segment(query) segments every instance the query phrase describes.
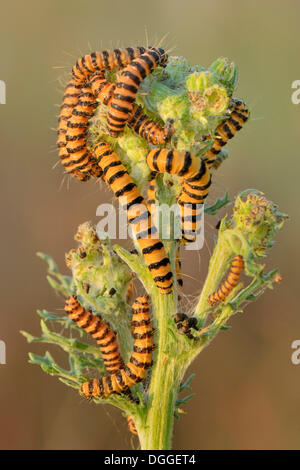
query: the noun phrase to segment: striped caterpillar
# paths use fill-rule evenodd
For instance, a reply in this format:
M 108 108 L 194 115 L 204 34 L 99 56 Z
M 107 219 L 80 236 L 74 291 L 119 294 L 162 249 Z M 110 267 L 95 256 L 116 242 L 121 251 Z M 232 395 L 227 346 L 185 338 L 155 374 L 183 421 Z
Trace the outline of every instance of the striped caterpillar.
M 59 156 L 64 166 L 69 163 L 70 158 L 68 152 L 66 148 L 66 144 L 67 124 L 70 117 L 74 108 L 78 102 L 78 98 L 81 91 L 81 87 L 75 84 L 74 80 L 70 80 L 66 86 L 60 111 L 58 122 L 58 127 L 57 131 L 58 135 L 57 141 L 57 145 L 59 149 Z M 84 181 L 90 177 L 83 174 L 78 170 L 74 169 L 72 172 L 71 168 L 69 171 L 77 178 Z
M 149 167 L 152 171 L 156 172 L 173 174 L 182 177 L 182 188 L 177 200 L 180 207 L 182 234 L 183 243 L 191 242 L 195 240 L 197 234 L 200 233 L 199 221 L 201 216 L 202 205 L 208 194 L 208 191 L 211 184 L 211 176 L 207 164 L 202 160 L 189 152 L 184 152 L 176 150 L 162 149 L 152 149 L 147 155 L 146 159 Z
M 151 216 L 147 208 L 146 204 L 137 187 L 131 177 L 115 152 L 113 152 L 108 144 L 104 142 L 100 142 L 96 146 L 94 150 L 96 158 L 103 172 L 104 179 L 112 189 L 126 213 L 128 221 L 131 226 L 146 263 L 160 292 L 164 294 L 172 292 L 173 278 L 169 260 L 167 256 L 163 245 L 157 236 L 157 229 L 151 224 Z
M 146 51 L 145 47 L 138 47 L 134 48 L 128 47 L 124 49 L 106 50 L 99 52 L 93 52 L 84 56 L 77 61 L 73 68 L 73 78 L 76 84 L 81 86 L 84 85 L 95 72 L 105 70 L 111 71 L 118 68 L 123 68 Z
M 167 63 L 168 57 L 163 49 L 148 48 L 142 55 L 131 62 L 127 66 L 122 72 L 116 83 L 112 98 L 108 107 L 108 113 L 107 124 L 111 136 L 116 137 L 122 133 L 132 111 L 139 85 L 144 78 L 148 75 L 158 66 L 163 66 Z
M 172 120 L 168 120 L 165 127 L 163 129 L 159 124 L 154 122 L 144 114 L 141 107 L 133 103 L 132 110 L 128 116 L 126 124 L 142 137 L 154 145 L 163 145 L 169 140 L 174 130 L 172 126 Z M 90 80 L 90 85 L 95 98 L 109 107 L 110 104 L 117 84 L 108 82 L 105 77 L 104 71 L 94 73 Z
M 82 87 L 78 100 L 67 123 L 66 142 L 66 150 L 68 154 L 62 161 L 66 171 L 71 173 L 78 172 L 83 175 L 83 179 L 85 180 L 92 176 L 100 177 L 102 173 L 93 156 L 86 146 L 88 121 L 93 116 L 97 103 L 91 91 L 90 87 Z
M 238 255 L 233 258 L 233 260 L 226 278 L 222 283 L 218 289 L 218 290 L 213 293 L 209 295 L 208 300 L 209 305 L 212 306 L 216 303 L 220 301 L 224 301 L 226 298 L 237 284 L 239 280 L 241 274 L 244 268 L 244 261 L 242 255 Z
M 82 307 L 76 297 L 72 296 L 66 300 L 65 306 L 65 310 L 71 320 L 75 322 L 79 327 L 84 329 L 88 333 L 95 339 L 97 340 L 97 344 L 99 345 L 105 367 L 108 372 L 113 372 L 123 367 L 123 361 L 120 354 L 116 338 L 116 333 L 111 328 L 108 323 L 104 322 L 102 318 L 98 315 L 94 315 Z
M 82 384 L 81 389 L 81 394 L 87 398 L 96 397 L 107 397 L 114 393 L 119 394 L 128 393 L 131 387 L 144 380 L 148 369 L 152 366 L 153 336 L 154 331 L 150 322 L 149 303 L 145 296 L 136 299 L 132 307 L 132 322 L 134 343 L 133 352 L 128 363 L 118 370 L 99 379 L 93 379 Z
M 156 195 L 155 197 L 156 189 L 156 177 L 157 173 L 156 172 L 152 172 L 152 173 L 147 192 L 147 206 L 150 213 L 151 211 L 152 220 L 155 219 L 156 205 L 155 207 L 156 201 Z M 181 266 L 180 251 L 180 247 L 177 248 L 176 256 L 175 265 L 177 284 L 179 288 L 183 288 L 183 280 L 181 274 Z
M 136 429 L 134 421 L 132 416 L 128 416 L 127 419 L 128 428 L 131 433 L 135 435 L 137 435 L 138 434 Z
M 206 162 L 209 168 L 215 163 L 217 156 L 221 150 L 223 146 L 225 146 L 229 139 L 230 139 L 235 135 L 237 131 L 241 129 L 249 117 L 249 112 L 244 103 L 240 100 L 234 100 L 234 107 L 231 113 L 229 118 L 228 118 L 218 126 L 215 132 L 214 141 L 213 145 L 210 150 L 206 153 L 205 158 Z

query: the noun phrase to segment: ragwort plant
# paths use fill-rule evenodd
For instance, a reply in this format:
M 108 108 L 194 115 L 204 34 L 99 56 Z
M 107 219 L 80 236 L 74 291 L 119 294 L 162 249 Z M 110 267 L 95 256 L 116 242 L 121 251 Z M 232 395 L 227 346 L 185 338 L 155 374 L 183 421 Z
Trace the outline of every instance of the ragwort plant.
M 171 263 L 174 279 L 173 292 L 169 295 L 160 294 L 138 248 L 132 253 L 117 245 L 112 246 L 108 239 L 100 240 L 92 223 L 81 224 L 75 238 L 79 245 L 66 255 L 67 266 L 71 269 L 71 276 L 61 274 L 53 260 L 45 254 L 38 255 L 48 263 L 48 282 L 63 298 L 76 294 L 82 306 L 103 317 L 117 331 L 118 343 L 125 364 L 129 360 L 133 342 L 130 325 L 131 311 L 126 294 L 133 278 L 141 283 L 150 297 L 153 315 L 153 325 L 156 330 L 154 340 L 156 347 L 153 356 L 153 365 L 144 382 L 133 386 L 131 400 L 125 395 L 112 395 L 107 398 L 93 398 L 93 403 L 114 405 L 126 415 L 133 418 L 142 449 L 171 449 L 174 418 L 179 418 L 185 403 L 192 398 L 190 382 L 194 376 L 184 377 L 189 365 L 216 336 L 220 330 L 226 330 L 231 317 L 243 311 L 248 303 L 254 301 L 279 278 L 277 270 L 266 271 L 263 261 L 273 244 L 274 237 L 286 218 L 274 203 L 266 199 L 263 193 L 255 190 L 246 190 L 235 198 L 233 212 L 228 211 L 221 221 L 205 281 L 192 313 L 194 325 L 189 336 L 180 333 L 174 322 L 174 315 L 183 308 L 178 305 L 179 294 L 176 279 L 176 255 L 180 240 L 171 237 L 163 240 Z M 171 57 L 165 69 L 158 68 L 143 81 L 136 100 L 149 117 L 162 124 L 172 119 L 175 132 L 166 147 L 194 152 L 200 159 L 211 147 L 214 141 L 206 136 L 213 136 L 217 126 L 230 114 L 233 95 L 237 84 L 237 67 L 224 58 L 217 59 L 206 71 L 203 66 L 191 66 L 183 57 Z M 22 332 L 30 343 L 39 342 L 57 345 L 65 351 L 69 358 L 69 370 L 63 369 L 47 351 L 44 357 L 29 353 L 30 362 L 39 365 L 46 373 L 57 376 L 60 381 L 78 391 L 81 385 L 92 377 L 99 377 L 106 374 L 99 348 L 85 341 L 85 333 L 66 316 L 42 310 L 37 312 L 41 318 L 41 337 Z M 92 148 L 100 138 L 112 145 L 141 191 L 144 191 L 150 177 L 150 171 L 146 163 L 146 156 L 151 146 L 128 127 L 120 138 L 114 140 L 108 135 L 105 123 L 107 107 L 101 103 L 89 125 L 89 144 Z M 245 280 L 236 285 L 225 300 L 212 306 L 208 304 L 208 295 L 217 290 L 235 255 L 242 255 L 244 262 Z M 179 190 L 179 178 L 161 173 L 157 179 L 156 201 L 160 204 L 173 205 Z M 205 209 L 206 217 L 214 215 L 230 202 L 227 193 Z M 214 172 L 228 155 L 224 148 L 217 157 Z M 49 327 L 49 324 L 63 326 L 64 335 Z M 111 73 L 109 78 L 115 81 L 115 74 Z

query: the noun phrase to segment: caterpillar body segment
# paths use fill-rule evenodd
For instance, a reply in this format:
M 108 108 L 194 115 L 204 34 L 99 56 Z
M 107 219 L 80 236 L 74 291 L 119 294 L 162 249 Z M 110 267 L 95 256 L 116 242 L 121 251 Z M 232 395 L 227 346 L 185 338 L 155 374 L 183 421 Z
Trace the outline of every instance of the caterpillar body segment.
M 66 148 L 67 123 L 72 113 L 74 108 L 78 102 L 78 98 L 81 92 L 81 87 L 75 84 L 74 80 L 70 80 L 66 86 L 60 111 L 58 122 L 58 126 L 57 133 L 58 133 L 57 144 L 59 151 L 59 157 L 61 161 L 64 166 L 69 162 L 69 154 Z M 73 176 L 80 180 L 85 181 L 89 179 L 89 175 L 84 175 L 78 170 L 74 169 L 73 171 L 70 170 Z
M 127 419 L 128 428 L 130 432 L 134 435 L 137 435 L 138 434 L 136 429 L 134 421 L 132 416 L 128 416 Z
M 109 131 L 112 137 L 117 137 L 122 133 L 132 111 L 139 85 L 145 77 L 151 73 L 157 66 L 163 66 L 167 63 L 168 57 L 163 49 L 148 48 L 142 55 L 131 62 L 122 72 L 119 79 L 117 80 L 112 100 L 110 101 L 109 105 L 107 122 Z
M 209 168 L 215 163 L 217 156 L 221 150 L 226 144 L 243 126 L 249 118 L 249 111 L 244 103 L 240 100 L 234 100 L 234 106 L 229 118 L 228 118 L 218 126 L 215 132 L 213 145 L 210 150 L 206 153 L 205 158 L 206 162 Z
M 201 229 L 200 225 L 202 205 L 207 197 L 209 188 L 211 184 L 211 177 L 209 169 L 206 163 L 189 152 L 185 152 L 176 150 L 162 149 L 152 149 L 147 155 L 147 163 L 151 170 L 155 172 L 167 173 L 176 175 L 182 177 L 182 188 L 177 200 L 180 210 L 183 242 L 193 242 Z
M 142 107 L 137 105 L 133 104 L 132 110 L 127 122 L 127 125 L 143 138 L 154 145 L 164 145 L 168 141 L 169 141 L 174 131 L 171 120 L 169 120 L 164 128 L 159 124 L 154 122 L 143 113 Z
M 138 47 L 134 48 L 128 47 L 123 49 L 107 50 L 100 52 L 95 51 L 80 58 L 73 67 L 73 78 L 75 83 L 82 86 L 95 72 L 104 70 L 111 71 L 118 68 L 124 68 L 135 59 L 144 53 L 146 49 L 143 47 Z
M 84 329 L 88 333 L 96 340 L 98 345 L 99 345 L 105 367 L 108 372 L 112 372 L 119 369 L 123 366 L 123 361 L 120 354 L 115 333 L 111 328 L 100 316 L 96 316 L 82 307 L 75 296 L 71 296 L 66 301 L 65 310 L 71 320 L 75 322 L 79 327 Z
M 242 255 L 238 255 L 234 257 L 232 262 L 228 273 L 226 279 L 222 283 L 218 289 L 218 290 L 208 296 L 208 302 L 210 306 L 214 306 L 217 302 L 225 300 L 233 289 L 238 283 L 241 274 L 244 268 L 244 261 Z
M 89 119 L 93 116 L 94 111 L 97 105 L 93 94 L 91 91 L 90 87 L 82 87 L 81 92 L 79 96 L 77 105 L 74 108 L 67 124 L 66 144 L 66 148 L 69 155 L 68 159 L 64 160 L 63 163 L 68 173 L 78 169 L 80 173 L 87 174 L 92 170 L 95 161 L 91 153 L 87 148 L 87 128 Z M 98 167 L 98 171 L 100 174 L 100 170 Z M 94 166 L 96 170 L 96 165 L 94 165 Z
M 113 394 L 129 394 L 130 391 L 127 385 L 127 378 L 124 368 L 105 376 L 98 379 L 93 379 L 87 382 L 83 383 L 80 390 L 81 394 L 87 398 L 98 397 L 106 398 Z
M 144 380 L 148 369 L 152 366 L 153 338 L 154 331 L 151 324 L 150 315 L 150 310 L 148 300 L 145 296 L 143 297 L 138 297 L 135 301 L 132 307 L 132 319 L 131 323 L 133 330 L 133 335 L 134 341 L 133 352 L 128 363 L 125 367 L 128 376 L 129 386 L 133 385 Z
M 108 105 L 112 98 L 115 87 L 115 83 L 111 83 L 106 79 L 104 71 L 97 71 L 91 78 L 89 82 L 93 94 L 94 94 L 95 98 L 99 100 L 102 104 Z
M 112 189 L 127 214 L 128 221 L 131 225 L 135 237 L 143 255 L 146 263 L 158 288 L 162 293 L 167 294 L 171 292 L 173 283 L 170 263 L 162 243 L 159 239 L 157 231 L 151 220 L 151 216 L 147 208 L 146 204 L 137 187 L 131 177 L 115 152 L 113 152 L 108 144 L 104 142 L 100 142 L 96 146 L 94 150 L 96 158 L 103 172 L 104 179 Z
M 66 86 L 62 102 L 62 104 L 60 108 L 60 112 L 58 120 L 58 125 L 57 134 L 58 132 L 57 144 L 58 148 L 66 146 L 66 140 L 67 124 L 68 120 L 71 115 L 74 108 L 78 101 L 78 97 L 81 91 L 81 88 L 75 84 L 74 80 L 70 80 Z
M 114 393 L 119 394 L 124 393 L 129 394 L 132 386 L 144 380 L 148 369 L 152 366 L 153 338 L 153 330 L 150 319 L 149 303 L 147 297 L 138 297 L 133 304 L 133 311 L 132 322 L 134 342 L 133 351 L 129 361 L 124 367 L 105 376 L 99 379 L 94 379 L 84 383 L 81 387 L 81 394 L 88 398 L 95 397 L 107 397 Z

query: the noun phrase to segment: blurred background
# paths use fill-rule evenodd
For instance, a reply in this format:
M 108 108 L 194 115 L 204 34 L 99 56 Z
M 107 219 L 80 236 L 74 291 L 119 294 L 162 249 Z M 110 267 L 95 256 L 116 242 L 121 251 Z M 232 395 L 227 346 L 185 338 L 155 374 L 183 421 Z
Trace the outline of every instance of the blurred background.
M 58 80 L 69 71 L 73 63 L 81 54 L 112 47 L 145 44 L 145 28 L 152 43 L 169 32 L 165 45 L 173 49 L 172 54 L 185 56 L 192 64 L 210 65 L 217 57 L 226 56 L 240 67 L 240 81 L 236 94 L 247 102 L 252 112 L 252 119 L 228 146 L 230 157 L 215 175 L 210 200 L 223 195 L 228 188 L 232 199 L 237 192 L 247 188 L 263 190 L 268 198 L 278 203 L 283 212 L 290 214 L 290 220 L 279 235 L 267 261 L 268 268 L 279 267 L 284 281 L 231 321 L 233 328 L 220 334 L 190 367 L 189 373 L 197 373 L 192 385 L 196 397 L 183 407 L 187 413 L 175 424 L 174 449 L 300 449 L 300 367 L 291 363 L 291 342 L 300 338 L 300 318 L 297 306 L 299 261 L 299 202 L 298 198 L 300 106 L 291 103 L 292 81 L 300 79 L 299 56 L 299 23 L 300 5 L 297 0 L 254 0 L 247 2 L 212 0 L 181 0 L 113 2 L 103 1 L 11 0 L 0 5 L 0 77 L 7 85 L 7 105 L 0 105 L 1 203 L 1 303 L 0 339 L 7 344 L 7 364 L 0 367 L 0 449 L 116 449 L 137 448 L 137 442 L 130 435 L 119 411 L 109 406 L 96 406 L 88 403 L 53 377 L 46 375 L 36 366 L 28 365 L 28 351 L 44 353 L 46 345 L 28 344 L 18 331 L 24 329 L 38 336 L 40 329 L 36 308 L 58 311 L 64 303 L 46 282 L 46 265 L 34 255 L 38 250 L 51 254 L 65 273 L 64 253 L 75 246 L 73 237 L 79 223 L 89 220 L 97 222 L 96 208 L 100 203 L 112 200 L 112 195 L 102 184 L 72 182 L 62 185 L 63 171 L 60 165 L 52 169 L 57 159 L 55 126 L 62 88 Z M 185 252 L 183 262 L 185 292 L 190 300 L 198 293 L 205 277 L 216 219 L 211 217 L 206 224 L 206 245 L 199 253 Z

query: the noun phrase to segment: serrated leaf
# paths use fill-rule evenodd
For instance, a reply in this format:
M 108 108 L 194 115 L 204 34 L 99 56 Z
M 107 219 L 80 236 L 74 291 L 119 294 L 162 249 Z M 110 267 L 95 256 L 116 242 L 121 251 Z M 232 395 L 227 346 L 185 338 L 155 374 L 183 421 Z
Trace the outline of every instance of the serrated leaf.
M 205 207 L 204 212 L 209 215 L 215 215 L 219 210 L 227 205 L 231 202 L 229 198 L 228 191 L 226 191 L 225 195 L 221 198 L 217 198 L 215 202 L 211 205 L 207 207 Z

